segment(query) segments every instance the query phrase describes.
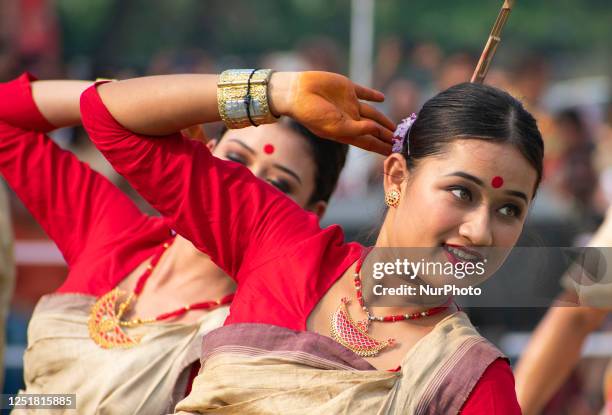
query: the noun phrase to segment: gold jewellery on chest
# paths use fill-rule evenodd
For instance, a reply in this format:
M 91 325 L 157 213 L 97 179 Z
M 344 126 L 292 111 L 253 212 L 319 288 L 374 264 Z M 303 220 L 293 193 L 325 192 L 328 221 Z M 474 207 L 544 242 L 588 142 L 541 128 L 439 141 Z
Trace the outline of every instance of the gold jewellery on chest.
M 138 280 L 134 291 L 128 295 L 117 287 L 99 298 L 92 307 L 90 313 L 88 321 L 88 329 L 90 337 L 96 344 L 105 349 L 120 348 L 130 348 L 140 343 L 141 337 L 131 336 L 125 332 L 125 329 L 176 318 L 192 310 L 209 310 L 232 302 L 234 294 L 230 294 L 217 301 L 206 301 L 187 305 L 171 312 L 164 313 L 152 318 L 135 318 L 127 320 L 122 320 L 123 316 L 142 291 L 146 282 L 165 251 L 171 244 L 166 241 L 154 256 L 147 268 Z

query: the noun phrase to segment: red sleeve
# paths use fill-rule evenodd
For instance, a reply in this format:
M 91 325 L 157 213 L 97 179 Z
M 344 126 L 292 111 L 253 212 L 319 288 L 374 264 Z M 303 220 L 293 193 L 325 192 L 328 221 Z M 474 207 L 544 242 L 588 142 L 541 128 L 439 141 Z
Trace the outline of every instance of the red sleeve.
M 99 247 L 113 239 L 120 232 L 144 216 L 124 194 L 105 178 L 80 161 L 72 154 L 59 148 L 43 131 L 54 129 L 38 110 L 31 96 L 30 76 L 24 75 L 16 80 L 0 85 L 0 173 L 51 238 L 55 241 L 69 265 L 73 265 L 88 247 Z
M 241 275 L 281 255 L 284 247 L 312 232 L 320 231 L 316 215 L 308 213 L 276 189 L 253 176 L 249 170 L 237 163 L 221 160 L 213 156 L 202 143 L 187 139 L 178 134 L 162 137 L 150 137 L 133 133 L 120 125 L 109 112 L 98 95 L 96 88 L 92 87 L 85 91 L 81 98 L 82 121 L 94 143 L 119 173 L 124 176 L 141 195 L 171 222 L 174 229 L 206 254 L 229 275 L 240 281 Z
M 42 115 L 38 109 L 32 97 L 30 85 L 30 82 L 36 80 L 30 73 L 25 73 L 18 78 L 10 82 L 4 83 L 0 83 L 0 110 L 0 120 L 15 127 L 31 131 L 47 132 L 56 129 Z
M 506 360 L 501 358 L 496 360 L 488 366 L 483 375 L 470 394 L 459 415 L 520 415 L 521 411 L 517 399 L 515 389 L 514 378 L 510 367 Z

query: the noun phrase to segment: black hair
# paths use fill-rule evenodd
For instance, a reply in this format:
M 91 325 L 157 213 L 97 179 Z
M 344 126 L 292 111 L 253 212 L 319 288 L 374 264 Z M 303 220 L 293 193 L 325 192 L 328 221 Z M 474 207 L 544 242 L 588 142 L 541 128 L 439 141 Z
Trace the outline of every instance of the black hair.
M 537 172 L 537 179 L 534 191 L 534 196 L 542 178 L 543 166 L 544 144 L 535 119 L 523 106 L 519 101 L 506 92 L 490 86 L 472 83 L 461 83 L 445 90 L 427 101 L 422 108 L 409 133 L 409 139 L 405 140 L 402 152 L 410 168 L 415 167 L 420 159 L 442 153 L 448 144 L 458 139 L 475 139 L 510 144 L 516 147 Z
M 315 203 L 320 200 L 328 202 L 336 187 L 341 172 L 345 164 L 348 151 L 348 145 L 321 138 L 313 133 L 305 127 L 292 119 L 286 125 L 293 131 L 305 138 L 309 145 L 310 151 L 316 166 L 314 191 L 309 200 L 309 204 Z
M 281 124 L 305 139 L 308 144 L 309 151 L 315 165 L 315 179 L 313 192 L 309 199 L 308 204 L 312 204 L 321 201 L 328 202 L 335 189 L 339 179 L 340 174 L 345 164 L 348 151 L 348 145 L 321 138 L 313 133 L 305 127 L 292 119 L 280 122 Z M 221 132 L 219 141 L 223 137 L 227 129 L 224 128 Z

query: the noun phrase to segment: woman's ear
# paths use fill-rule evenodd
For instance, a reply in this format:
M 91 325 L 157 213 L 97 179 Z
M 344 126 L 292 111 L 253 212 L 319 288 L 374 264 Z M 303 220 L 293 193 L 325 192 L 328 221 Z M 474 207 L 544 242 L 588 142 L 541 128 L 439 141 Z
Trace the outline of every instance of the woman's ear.
M 324 200 L 320 200 L 316 202 L 309 205 L 309 206 L 305 209 L 314 213 L 321 219 L 325 213 L 328 205 L 327 202 L 323 201 Z
M 400 153 L 393 153 L 385 159 L 383 164 L 384 176 L 384 188 L 385 192 L 392 190 L 399 190 L 402 183 L 407 179 L 409 174 L 405 158 Z

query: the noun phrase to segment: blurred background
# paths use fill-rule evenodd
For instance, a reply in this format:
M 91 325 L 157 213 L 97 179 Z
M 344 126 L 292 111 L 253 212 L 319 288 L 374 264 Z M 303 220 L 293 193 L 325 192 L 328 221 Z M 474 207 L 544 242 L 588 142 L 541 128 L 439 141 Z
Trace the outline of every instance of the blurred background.
M 27 69 L 41 79 L 64 78 L 78 79 L 123 78 L 144 75 L 191 72 L 213 73 L 236 67 L 269 67 L 279 70 L 327 70 L 349 75 L 356 81 L 385 91 L 387 98 L 380 108 L 396 122 L 418 110 L 423 102 L 442 89 L 469 80 L 502 2 L 437 0 L 256 0 L 0 0 L 0 83 L 9 80 Z M 536 116 L 546 144 L 545 176 L 520 244 L 527 245 L 573 246 L 583 244 L 601 221 L 612 198 L 612 106 L 611 102 L 612 56 L 612 3 L 608 0 L 518 0 L 505 29 L 487 83 L 509 90 Z M 52 292 L 62 283 L 67 271 L 61 255 L 17 199 L 10 195 L 17 270 L 6 333 L 4 393 L 13 393 L 22 386 L 22 356 L 25 346 L 28 319 L 39 296 Z M 354 150 L 324 223 L 342 223 L 349 239 L 370 243 L 384 212 L 380 190 L 382 158 Z M 612 354 L 612 339 L 606 332 L 607 325 L 588 342 L 581 364 L 547 410 L 551 414 L 596 414 L 602 403 L 601 382 L 606 361 Z M 468 311 L 476 327 L 516 360 L 529 334 L 546 308 L 474 308 Z M 57 131 L 53 138 L 107 176 L 138 201 L 143 209 L 151 211 L 103 160 L 79 128 Z M 547 287 L 552 296 L 561 289 L 556 280 Z M 213 137 L 219 133 L 218 125 L 209 125 L 206 132 Z M 8 293 L 10 285 L 0 288 Z

